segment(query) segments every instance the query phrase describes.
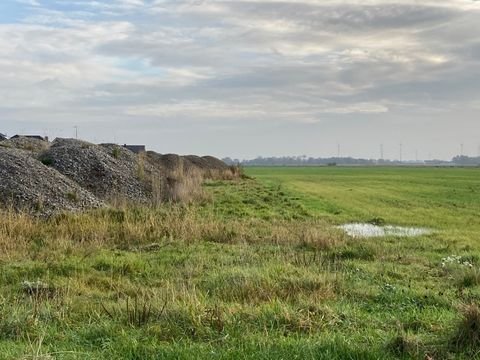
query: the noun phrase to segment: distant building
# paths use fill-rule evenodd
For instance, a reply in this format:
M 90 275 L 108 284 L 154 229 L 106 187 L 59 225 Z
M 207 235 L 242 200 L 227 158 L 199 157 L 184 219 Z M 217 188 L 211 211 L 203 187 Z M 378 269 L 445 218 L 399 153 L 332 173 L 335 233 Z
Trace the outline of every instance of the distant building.
M 1 133 L 0 134 L 0 141 L 2 141 L 7 140 L 7 136 Z
M 44 137 L 39 135 L 17 135 L 19 134 L 12 136 L 11 139 L 21 138 L 22 137 L 31 139 L 35 139 L 48 142 L 49 140 L 47 136 Z
M 137 154 L 141 153 L 146 152 L 146 146 L 144 145 L 130 145 L 124 144 L 123 147 Z

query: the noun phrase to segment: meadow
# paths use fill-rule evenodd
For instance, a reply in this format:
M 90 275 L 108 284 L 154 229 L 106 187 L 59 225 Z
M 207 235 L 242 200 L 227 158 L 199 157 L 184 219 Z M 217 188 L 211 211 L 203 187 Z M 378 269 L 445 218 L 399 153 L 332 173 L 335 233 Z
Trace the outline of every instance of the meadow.
M 248 168 L 244 179 L 233 181 L 207 181 L 201 198 L 189 204 L 166 204 L 156 208 L 110 208 L 79 214 L 67 214 L 44 220 L 3 210 L 0 216 L 0 359 L 435 359 L 472 359 L 480 354 L 480 312 L 477 306 L 480 299 L 480 168 L 374 168 L 313 167 L 309 168 Z M 432 234 L 415 237 L 349 238 L 336 226 L 350 222 L 360 222 L 424 227 L 432 230 Z

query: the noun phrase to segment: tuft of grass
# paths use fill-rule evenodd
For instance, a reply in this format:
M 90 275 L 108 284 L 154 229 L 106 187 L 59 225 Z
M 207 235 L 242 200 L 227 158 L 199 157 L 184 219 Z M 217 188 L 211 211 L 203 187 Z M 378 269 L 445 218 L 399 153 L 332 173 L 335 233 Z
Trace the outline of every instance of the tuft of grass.
M 136 294 L 133 298 L 129 297 L 126 297 L 124 306 L 118 305 L 109 309 L 102 302 L 101 305 L 103 310 L 112 321 L 121 321 L 131 326 L 137 327 L 141 327 L 148 324 L 153 318 L 154 315 L 157 320 L 164 314 L 168 299 L 166 298 L 161 310 L 154 309 L 151 300 L 145 296 L 141 298 Z
M 178 203 L 191 203 L 192 201 L 201 199 L 204 195 L 202 184 L 203 184 L 206 175 L 199 169 L 195 168 L 186 168 L 183 159 L 181 160 L 176 168 L 167 171 L 167 178 L 166 185 L 164 188 L 164 201 Z
M 44 208 L 44 199 L 41 197 L 40 196 L 34 204 L 34 210 L 38 212 L 42 211 Z
M 115 146 L 112 150 L 112 153 L 111 154 L 114 159 L 119 159 L 120 155 L 121 155 L 121 151 L 119 147 Z
M 66 198 L 70 201 L 75 203 L 79 201 L 79 196 L 77 192 L 67 192 L 66 194 Z
M 40 160 L 45 166 L 49 166 L 53 165 L 53 161 L 54 162 L 52 158 L 46 156 L 42 156 L 40 159 Z
M 386 224 L 386 222 L 384 218 L 380 217 L 377 216 L 367 221 L 367 223 L 378 226 L 382 226 Z
M 145 181 L 146 177 L 145 166 L 146 161 L 145 154 L 142 153 L 138 155 L 137 159 L 137 163 L 136 174 L 137 178 L 141 181 Z
M 401 357 L 418 358 L 421 353 L 421 344 L 417 338 L 408 334 L 402 333 L 393 338 L 387 345 L 387 350 L 397 357 Z
M 470 304 L 463 306 L 461 313 L 462 319 L 458 323 L 453 336 L 452 341 L 453 347 L 457 352 L 478 353 L 480 350 L 480 309 L 477 304 Z
M 459 271 L 458 280 L 458 286 L 461 288 L 469 288 L 474 287 L 480 285 L 480 270 L 475 267 L 471 268 L 460 269 Z

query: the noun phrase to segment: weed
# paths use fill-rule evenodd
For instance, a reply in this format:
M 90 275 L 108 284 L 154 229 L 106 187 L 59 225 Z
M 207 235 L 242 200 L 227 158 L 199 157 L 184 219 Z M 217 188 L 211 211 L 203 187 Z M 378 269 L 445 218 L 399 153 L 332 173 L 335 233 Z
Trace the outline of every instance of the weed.
M 45 336 L 45 333 L 40 336 L 34 341 L 31 340 L 29 335 L 27 333 L 27 340 L 29 345 L 30 353 L 30 354 L 23 356 L 22 360 L 32 359 L 30 360 L 52 360 L 55 358 L 48 353 L 44 353 L 42 349 Z
M 412 336 L 402 333 L 394 338 L 388 343 L 387 348 L 390 352 L 397 356 L 402 357 L 407 356 L 415 358 L 419 356 L 420 352 L 421 345 L 418 340 L 418 339 Z
M 356 260 L 373 261 L 376 256 L 376 249 L 371 246 L 364 245 L 360 243 L 359 245 L 349 246 L 342 249 L 337 250 L 336 252 L 332 253 L 332 258 L 337 258 L 348 260 Z
M 375 217 L 367 221 L 367 223 L 378 226 L 382 226 L 386 224 L 386 222 L 384 218 L 380 217 Z
M 101 302 L 101 307 L 111 320 L 116 321 L 120 320 L 131 326 L 137 327 L 141 327 L 149 323 L 152 319 L 153 315 L 158 319 L 164 314 L 168 300 L 167 296 L 162 307 L 158 312 L 155 308 L 154 310 L 151 300 L 145 296 L 139 299 L 139 295 L 135 295 L 133 298 L 129 297 L 126 298 L 124 306 L 113 307 L 109 309 Z
M 121 152 L 120 148 L 116 146 L 112 149 L 112 153 L 111 154 L 113 158 L 118 159 L 120 158 Z
M 467 288 L 472 287 L 479 285 L 480 285 L 480 270 L 477 268 L 465 268 L 467 269 L 463 269 L 459 270 L 458 281 L 458 286 L 461 287 Z
M 452 343 L 455 350 L 461 352 L 465 351 L 469 352 L 478 353 L 480 350 L 480 308 L 475 304 L 464 305 L 461 311 L 462 320 L 459 321 L 452 339 Z
M 34 282 L 26 281 L 25 280 L 22 284 L 23 291 L 30 296 L 38 299 L 39 298 L 50 298 L 54 296 L 56 292 L 54 288 L 51 287 L 47 284 L 38 280 Z
M 77 203 L 80 199 L 79 200 L 79 196 L 77 192 L 67 192 L 66 195 L 66 197 L 69 201 Z
M 146 154 L 142 153 L 137 156 L 137 167 L 136 172 L 137 178 L 141 181 L 145 181 L 146 179 L 145 165 L 146 161 L 145 155 Z
M 54 162 L 55 161 L 51 158 L 46 156 L 44 156 L 40 158 L 40 161 L 46 166 L 52 166 Z
M 34 209 L 36 212 L 40 212 L 44 209 L 44 205 L 45 203 L 43 198 L 41 197 L 40 197 L 35 201 L 34 205 Z

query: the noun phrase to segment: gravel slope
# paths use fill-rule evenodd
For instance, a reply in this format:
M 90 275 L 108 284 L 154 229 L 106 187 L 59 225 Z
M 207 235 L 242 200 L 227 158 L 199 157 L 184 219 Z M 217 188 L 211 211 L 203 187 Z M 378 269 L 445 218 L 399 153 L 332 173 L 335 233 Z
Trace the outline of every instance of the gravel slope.
M 188 201 L 201 192 L 201 185 L 204 179 L 224 179 L 235 175 L 229 167 L 221 161 L 213 157 L 181 156 L 173 154 L 162 155 L 154 152 L 150 152 L 138 155 L 118 145 L 112 144 L 97 145 L 74 139 L 57 139 L 52 143 L 33 139 L 21 138 L 12 140 L 3 141 L 0 146 L 0 206 L 7 206 L 44 216 L 63 211 L 77 211 L 102 206 L 106 203 L 114 204 L 120 202 L 137 203 L 149 205 L 167 201 Z
M 25 211 L 44 216 L 48 216 L 60 210 L 65 211 L 77 211 L 104 206 L 95 196 L 55 170 L 48 167 L 26 154 L 22 150 L 0 147 L 0 203 L 20 211 Z
M 87 142 L 71 139 L 56 139 L 47 151 L 41 155 L 41 160 L 64 175 L 68 177 L 103 200 L 126 200 L 139 203 L 148 203 L 152 197 L 152 176 L 155 172 L 147 162 L 137 155 L 121 146 L 108 144 L 102 145 L 95 145 Z M 159 172 L 156 176 L 161 179 Z

